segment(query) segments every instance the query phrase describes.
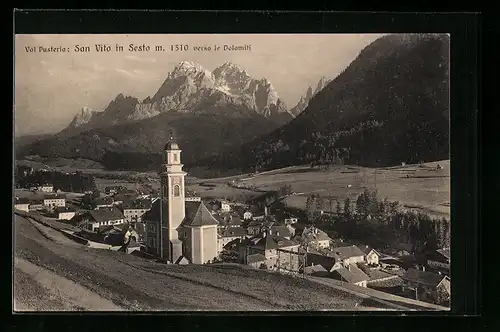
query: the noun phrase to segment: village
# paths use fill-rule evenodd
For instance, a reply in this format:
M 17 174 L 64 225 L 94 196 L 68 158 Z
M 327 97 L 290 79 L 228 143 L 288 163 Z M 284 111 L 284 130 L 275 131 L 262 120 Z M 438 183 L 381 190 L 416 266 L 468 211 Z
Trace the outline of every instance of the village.
M 282 193 L 265 193 L 249 201 L 229 200 L 223 197 L 203 199 L 194 192 L 185 189 L 179 149 L 175 143 L 168 143 L 165 149 L 166 157 L 161 173 L 163 188 L 159 195 L 147 194 L 119 186 L 106 186 L 103 191 L 89 190 L 80 193 L 55 191 L 52 183 L 45 183 L 27 188 L 17 188 L 14 206 L 16 213 L 31 217 L 64 233 L 67 237 L 95 248 L 120 251 L 170 264 L 241 264 L 257 269 L 321 280 L 335 280 L 360 287 L 373 289 L 395 295 L 445 306 L 449 306 L 450 292 L 450 247 L 436 249 L 416 259 L 410 248 L 389 252 L 383 248 L 375 248 L 359 241 L 349 241 L 324 230 L 319 222 L 315 223 L 303 215 L 295 215 L 279 204 L 283 197 Z M 315 211 L 319 218 L 342 213 L 341 208 L 336 211 Z M 158 225 L 163 219 L 163 227 Z

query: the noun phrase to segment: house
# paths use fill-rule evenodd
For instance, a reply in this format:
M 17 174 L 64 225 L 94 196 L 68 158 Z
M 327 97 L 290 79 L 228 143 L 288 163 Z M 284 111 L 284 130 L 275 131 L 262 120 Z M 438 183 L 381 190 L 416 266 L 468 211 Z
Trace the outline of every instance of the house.
M 365 256 L 364 252 L 355 245 L 350 245 L 352 246 L 336 247 L 331 249 L 330 255 L 335 258 L 335 266 L 331 269 L 334 270 L 338 268 L 345 267 L 351 264 L 355 264 L 359 262 L 363 262 Z
M 218 235 L 218 250 L 217 254 L 219 255 L 227 244 L 231 243 L 236 240 L 242 240 L 246 238 L 246 234 L 245 230 L 241 227 L 231 227 L 224 230 L 220 233 Z
M 243 218 L 244 220 L 248 220 L 252 219 L 252 213 L 250 211 L 246 211 L 245 213 L 244 211 Z
M 307 244 L 309 246 L 314 247 L 325 248 L 329 248 L 331 239 L 325 232 L 313 226 L 309 227 L 305 227 L 301 235 L 295 237 L 295 240 L 303 244 L 303 245 Z
M 70 220 L 75 216 L 76 212 L 75 210 L 67 207 L 56 207 L 54 211 L 59 221 L 60 220 Z
M 122 203 L 123 213 L 125 217 L 126 222 L 130 223 L 135 222 L 142 222 L 142 217 L 145 213 L 151 209 L 152 204 L 150 200 L 136 200 L 132 201 L 126 201 Z
M 138 196 L 137 194 L 128 193 L 122 192 L 124 193 L 119 193 L 113 196 L 112 203 L 112 204 L 117 205 L 119 205 L 128 202 L 132 202 L 136 200 Z
M 381 255 L 374 249 L 366 245 L 364 246 L 360 246 L 360 249 L 364 252 L 365 256 L 365 260 L 368 265 L 379 265 L 379 260 Z
M 65 207 L 66 205 L 66 198 L 63 196 L 57 195 L 53 195 L 51 196 L 46 196 L 43 200 L 43 205 L 49 208 L 61 207 Z
M 364 262 L 360 262 L 356 264 L 365 274 L 369 276 L 369 281 L 368 279 L 367 284 L 375 284 L 373 283 L 380 284 L 381 282 L 385 282 L 395 280 L 399 278 L 397 274 L 391 274 L 381 270 L 380 267 L 377 267 L 371 266 Z
M 283 271 L 290 271 L 299 272 L 299 250 L 300 244 L 282 237 L 269 234 L 264 230 L 261 234 L 249 239 L 243 240 L 240 249 L 240 257 L 243 257 L 243 263 L 247 265 L 247 256 L 254 254 L 259 254 L 264 255 L 266 259 L 265 264 L 267 269 Z
M 89 211 L 82 214 L 81 219 L 82 228 L 94 232 L 99 232 L 99 227 L 104 226 L 117 225 L 125 223 L 125 218 L 122 212 L 117 209 L 116 207 L 106 209 L 104 208 L 96 210 Z
M 252 220 L 247 226 L 247 233 L 250 235 L 255 235 L 259 234 L 262 226 L 262 221 Z
M 258 269 L 262 267 L 260 266 L 266 266 L 266 258 L 264 255 L 260 254 L 256 253 L 258 254 L 251 254 L 247 256 L 246 260 L 248 265 L 252 267 Z
M 15 201 L 14 206 L 15 209 L 27 212 L 29 212 L 29 199 L 25 198 L 20 198 L 16 197 Z
M 108 195 L 113 195 L 118 193 L 118 192 L 122 190 L 123 189 L 119 186 L 106 186 L 105 189 L 105 194 Z
M 106 209 L 111 208 L 114 206 L 113 203 L 114 202 L 113 198 L 109 197 L 98 197 L 95 202 L 96 206 L 95 209 Z
M 37 189 L 39 191 L 45 192 L 47 193 L 51 193 L 55 190 L 53 190 L 53 186 L 49 184 L 45 184 L 45 185 L 38 186 Z
M 269 229 L 269 234 L 283 237 L 286 239 L 290 240 L 292 236 L 292 233 L 288 227 L 284 225 L 275 223 Z
M 34 199 L 34 200 L 30 200 L 29 205 L 29 211 L 39 211 L 44 209 L 43 199 Z
M 359 268 L 354 264 L 350 263 L 345 267 L 341 267 L 332 271 L 332 277 L 338 280 L 345 282 L 363 287 L 367 287 L 367 281 L 371 278 L 367 275 Z
M 226 200 L 221 200 L 217 202 L 218 208 L 219 206 L 220 211 L 225 212 L 229 212 L 231 211 L 231 207 L 229 202 Z
M 401 277 L 404 282 L 402 289 L 403 292 L 408 292 L 413 295 L 412 297 L 418 300 L 436 303 L 448 302 L 451 292 L 451 281 L 449 277 L 444 275 L 416 269 L 408 269 Z
M 303 249 L 303 247 L 299 249 L 299 253 L 301 254 L 300 259 L 300 263 L 306 266 L 320 265 L 324 267 L 327 271 L 331 271 L 335 265 L 336 261 L 334 257 L 332 252 L 318 248 L 307 247 Z
M 284 219 L 285 224 L 290 225 L 298 223 L 298 218 L 294 217 L 289 217 Z
M 442 248 L 444 249 L 439 249 L 431 253 L 427 258 L 427 265 L 432 268 L 438 269 L 449 270 L 450 268 L 450 248 Z
M 309 266 L 306 266 L 304 269 L 304 273 L 308 275 L 322 277 L 328 276 L 329 274 L 328 270 L 326 268 L 319 264 L 313 264 Z

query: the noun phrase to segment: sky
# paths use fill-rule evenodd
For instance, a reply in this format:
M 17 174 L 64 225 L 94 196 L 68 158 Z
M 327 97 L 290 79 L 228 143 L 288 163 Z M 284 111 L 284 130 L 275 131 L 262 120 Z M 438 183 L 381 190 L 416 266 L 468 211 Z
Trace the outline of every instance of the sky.
M 142 100 L 148 96 L 153 96 L 176 64 L 184 60 L 196 62 L 210 71 L 228 61 L 232 62 L 256 79 L 267 78 L 272 84 L 280 97 L 289 108 L 293 107 L 310 85 L 314 89 L 321 76 L 333 79 L 354 60 L 362 49 L 381 35 L 377 34 L 309 34 L 305 35 L 279 34 L 238 35 L 232 34 L 162 35 L 15 35 L 15 85 L 14 124 L 16 136 L 34 134 L 55 133 L 67 126 L 77 112 L 84 107 L 102 111 L 120 92 Z M 252 49 L 245 51 L 223 51 L 225 45 L 250 45 Z M 40 47 L 66 47 L 70 52 L 40 52 Z M 151 46 L 150 52 L 130 51 L 129 44 Z M 96 52 L 95 44 L 105 44 L 111 47 L 110 52 Z M 188 45 L 189 50 L 173 52 L 169 49 L 173 45 Z M 90 52 L 76 52 L 76 46 L 90 46 Z M 203 46 L 211 46 L 211 51 L 194 50 Z M 156 45 L 162 46 L 165 51 L 155 52 Z M 116 51 L 116 44 L 123 45 L 123 51 Z M 36 52 L 28 52 L 27 47 L 34 47 Z M 214 52 L 214 45 L 218 45 L 221 49 Z

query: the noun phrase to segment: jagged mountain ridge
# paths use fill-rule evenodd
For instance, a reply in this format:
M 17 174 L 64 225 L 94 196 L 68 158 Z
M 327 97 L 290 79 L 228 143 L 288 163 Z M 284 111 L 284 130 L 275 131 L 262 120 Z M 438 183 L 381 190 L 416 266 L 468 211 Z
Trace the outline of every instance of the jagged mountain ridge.
M 102 127 L 146 119 L 157 116 L 162 113 L 171 111 L 184 112 L 191 112 L 196 109 L 200 110 L 200 105 L 207 105 L 207 101 L 211 101 L 213 107 L 228 104 L 242 105 L 250 110 L 269 118 L 273 117 L 272 121 L 288 121 L 294 117 L 288 112 L 285 104 L 279 97 L 271 83 L 265 78 L 258 80 L 249 76 L 245 70 L 240 69 L 237 65 L 227 62 L 210 72 L 197 63 L 189 61 L 182 61 L 174 67 L 153 97 L 147 97 L 142 102 L 132 97 L 126 97 L 120 94 L 101 112 L 94 112 L 84 108 L 77 114 L 65 131 L 88 129 Z
M 301 97 L 298 103 L 292 108 L 291 108 L 289 112 L 293 115 L 296 116 L 306 109 L 311 99 L 317 94 L 330 82 L 331 82 L 331 79 L 327 79 L 326 77 L 321 77 L 317 84 L 316 88 L 315 89 L 313 93 L 312 87 L 309 86 L 304 96 L 301 96 Z

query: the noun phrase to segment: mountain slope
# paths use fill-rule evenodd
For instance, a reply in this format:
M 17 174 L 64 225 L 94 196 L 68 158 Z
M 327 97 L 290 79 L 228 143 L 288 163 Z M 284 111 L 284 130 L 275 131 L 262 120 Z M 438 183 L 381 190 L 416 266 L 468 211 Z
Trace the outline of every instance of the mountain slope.
M 277 125 L 260 115 L 250 112 L 243 106 L 230 105 L 209 107 L 202 104 L 203 112 L 195 109 L 193 113 L 171 112 L 165 113 L 156 117 L 109 127 L 89 129 L 72 136 L 58 135 L 46 140 L 36 142 L 21 149 L 18 158 L 29 155 L 38 155 L 51 158 L 84 158 L 99 161 L 110 169 L 154 170 L 161 164 L 163 147 L 169 136 L 172 127 L 183 150 L 183 162 L 188 166 L 198 158 L 206 158 L 229 148 L 242 145 L 246 142 L 274 129 Z
M 359 55 L 342 73 L 311 99 L 307 108 L 287 125 L 271 133 L 207 162 L 224 168 L 228 167 L 227 160 L 231 160 L 231 166 L 247 170 L 256 167 L 266 169 L 304 163 L 328 161 L 360 164 L 369 166 L 397 164 L 403 162 L 431 161 L 449 158 L 449 35 L 389 35 L 378 39 L 361 51 Z
M 319 81 L 313 93 L 313 91 L 311 87 L 308 88 L 305 95 L 301 97 L 299 101 L 296 106 L 295 106 L 289 111 L 292 115 L 296 116 L 306 109 L 309 103 L 309 102 L 312 98 L 314 96 L 324 88 L 331 80 L 327 79 L 325 78 L 327 77 L 322 77 Z

